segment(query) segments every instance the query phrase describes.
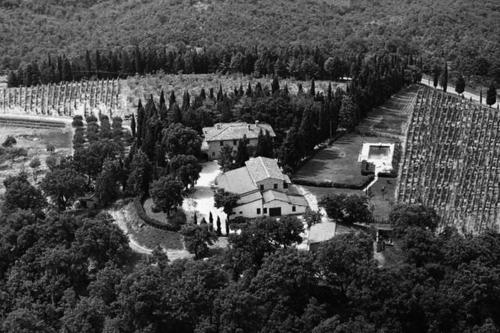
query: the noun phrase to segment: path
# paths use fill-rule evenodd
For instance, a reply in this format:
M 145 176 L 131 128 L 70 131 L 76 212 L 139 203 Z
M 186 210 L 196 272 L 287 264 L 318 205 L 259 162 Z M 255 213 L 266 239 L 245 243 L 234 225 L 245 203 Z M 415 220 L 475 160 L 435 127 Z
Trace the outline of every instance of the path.
M 465 98 L 469 100 L 471 97 L 473 101 L 479 102 L 480 100 L 480 96 L 474 93 L 469 92 L 465 90 L 463 94 Z M 429 76 L 424 76 L 421 81 L 421 83 L 427 86 L 434 88 L 432 78 Z M 449 93 L 456 94 L 455 90 L 455 86 L 451 84 L 448 84 L 447 88 L 447 92 Z M 486 93 L 487 89 L 485 88 L 483 91 L 483 106 L 487 107 L 486 102 Z M 497 97 L 497 102 L 491 106 L 494 108 L 497 108 L 500 102 Z M 439 88 L 442 85 L 438 85 Z
M 209 213 L 212 212 L 213 218 L 213 226 L 215 230 L 217 226 L 216 223 L 218 215 L 221 221 L 221 230 L 224 235 L 226 228 L 226 215 L 223 210 L 214 206 L 214 194 L 211 187 L 213 184 L 216 178 L 221 172 L 220 168 L 217 161 L 210 161 L 202 164 L 202 171 L 200 172 L 200 176 L 194 188 L 194 192 L 184 199 L 182 207 L 187 214 L 189 219 L 196 212 L 198 223 L 203 217 L 209 224 Z
M 329 220 L 327 216 L 326 212 L 323 207 L 319 207 L 317 197 L 302 186 L 297 185 L 298 190 L 305 198 L 308 203 L 310 208 L 315 211 L 319 210 L 322 216 L 321 222 L 311 227 L 309 231 L 309 236 L 306 228 L 304 242 L 297 247 L 300 249 L 308 249 L 310 243 L 316 243 L 325 241 L 330 239 L 334 237 L 336 232 L 336 223 Z

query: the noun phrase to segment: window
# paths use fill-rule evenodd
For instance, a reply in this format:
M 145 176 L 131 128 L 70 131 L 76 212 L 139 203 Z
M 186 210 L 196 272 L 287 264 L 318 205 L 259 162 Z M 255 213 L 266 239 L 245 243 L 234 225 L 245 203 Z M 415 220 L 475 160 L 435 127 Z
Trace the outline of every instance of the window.
M 285 182 L 283 182 L 283 186 L 286 190 L 288 188 L 288 184 L 285 180 Z
M 258 208 L 255 210 L 257 211 L 257 215 L 260 215 L 261 214 L 261 210 L 262 209 Z
M 237 140 L 233 140 L 233 145 L 237 146 L 235 145 L 237 145 Z
M 274 189 L 278 189 L 278 184 L 274 184 L 273 187 Z
M 215 157 L 215 152 L 212 152 L 212 157 Z
M 263 214 L 267 214 L 267 208 L 263 208 Z
M 244 212 L 240 211 L 239 214 L 242 214 Z
M 220 145 L 221 147 L 225 145 L 224 144 L 223 141 L 220 141 Z
M 292 206 L 292 212 L 295 212 L 296 210 L 296 206 Z
M 264 185 L 260 185 L 260 191 L 264 191 Z

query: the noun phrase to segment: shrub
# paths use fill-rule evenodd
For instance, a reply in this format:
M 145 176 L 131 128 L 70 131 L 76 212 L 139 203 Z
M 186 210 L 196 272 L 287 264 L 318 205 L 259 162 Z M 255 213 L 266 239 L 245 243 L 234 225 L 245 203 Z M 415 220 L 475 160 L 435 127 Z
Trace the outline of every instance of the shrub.
M 73 116 L 72 126 L 75 128 L 80 128 L 84 126 L 83 121 L 83 120 L 82 116 L 78 115 L 74 117 Z
M 47 144 L 46 147 L 46 151 L 51 153 L 55 152 L 55 146 L 51 144 Z
M 9 135 L 3 143 L 2 146 L 8 148 L 8 147 L 12 147 L 13 145 L 17 144 L 17 141 L 14 137 Z
M 375 173 L 375 165 L 372 163 L 365 160 L 364 159 L 361 163 L 361 174 L 365 176 L 372 175 L 376 174 Z

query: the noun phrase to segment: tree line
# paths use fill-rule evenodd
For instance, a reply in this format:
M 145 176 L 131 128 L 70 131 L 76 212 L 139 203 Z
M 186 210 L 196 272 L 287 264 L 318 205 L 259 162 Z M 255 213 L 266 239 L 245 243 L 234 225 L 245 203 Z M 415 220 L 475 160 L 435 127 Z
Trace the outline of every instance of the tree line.
M 432 209 L 417 205 L 396 206 L 389 216 L 394 229 L 394 257 L 381 267 L 373 259 L 373 233 L 364 231 L 341 235 L 319 245 L 314 252 L 299 251 L 294 246 L 302 241 L 303 223 L 293 216 L 280 219 L 264 218 L 240 225 L 241 232 L 232 234 L 228 238 L 230 246 L 222 251 L 196 250 L 200 260 L 177 260 L 172 262 L 161 249 L 155 249 L 150 257 L 140 258 L 131 251 L 126 237 L 105 213 L 76 215 L 45 210 L 47 202 L 39 189 L 31 185 L 22 174 L 5 179 L 6 194 L 0 216 L 0 331 L 5 332 L 257 332 L 451 332 L 495 332 L 499 329 L 500 235 L 492 231 L 479 235 L 463 235 L 451 228 L 435 231 L 440 219 Z M 348 211 L 338 209 L 335 198 L 328 198 L 328 213 L 345 224 L 349 218 Z
M 232 47 L 228 46 L 215 50 L 212 48 L 172 47 L 137 47 L 109 50 L 88 50 L 79 56 L 70 58 L 65 55 L 48 55 L 44 61 L 34 61 L 20 66 L 15 70 L 10 72 L 8 78 L 8 85 L 12 87 L 56 83 L 63 81 L 79 81 L 85 79 L 101 79 L 122 78 L 137 74 L 141 75 L 162 71 L 166 73 L 225 73 L 236 73 L 251 74 L 259 77 L 265 75 L 275 75 L 281 77 L 295 77 L 299 79 L 324 79 L 335 80 L 341 77 L 352 75 L 350 66 L 353 56 L 335 55 L 321 47 L 303 46 L 280 48 Z M 409 61 L 414 62 L 412 57 Z

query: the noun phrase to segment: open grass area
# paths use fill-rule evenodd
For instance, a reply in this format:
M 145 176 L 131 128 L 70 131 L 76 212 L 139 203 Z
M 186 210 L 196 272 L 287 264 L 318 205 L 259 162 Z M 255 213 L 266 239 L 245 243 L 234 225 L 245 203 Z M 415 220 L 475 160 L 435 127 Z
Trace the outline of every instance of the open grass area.
M 294 181 L 320 182 L 329 182 L 334 184 L 334 187 L 346 187 L 361 188 L 369 182 L 370 177 L 361 175 L 361 162 L 358 162 L 358 158 L 364 143 L 393 143 L 397 140 L 390 138 L 385 138 L 366 136 L 354 133 L 349 133 L 341 137 L 328 147 L 320 151 L 311 159 L 304 164 L 304 165 L 293 177 Z
M 133 203 L 129 203 L 121 209 L 124 217 L 121 221 L 116 221 L 119 223 L 125 223 L 128 234 L 140 245 L 153 250 L 155 247 L 160 246 L 165 249 L 183 249 L 182 237 L 179 233 L 163 230 L 149 226 L 141 219 L 135 210 Z
M 374 135 L 384 137 L 389 137 L 404 138 L 407 124 L 412 110 L 419 87 L 417 84 L 404 89 L 395 95 L 383 105 L 371 111 L 367 117 L 356 127 L 356 132 L 366 135 Z
M 16 174 L 23 170 L 33 177 L 33 170 L 30 169 L 29 164 L 34 157 L 39 157 L 41 164 L 36 173 L 36 181 L 40 181 L 43 177 L 47 168 L 45 162 L 46 158 L 51 154 L 47 151 L 47 145 L 54 145 L 56 154 L 67 155 L 71 153 L 72 139 L 71 129 L 69 127 L 63 128 L 31 128 L 6 125 L 0 123 L 0 144 L 4 142 L 8 135 L 13 136 L 17 142 L 14 148 L 21 148 L 26 150 L 28 156 L 23 156 L 12 159 L 0 159 L 0 194 L 4 192 L 3 182 L 8 176 Z M 35 178 L 30 177 L 31 181 L 35 182 Z
M 367 182 L 368 176 L 361 175 L 361 164 L 358 159 L 363 143 L 393 143 L 404 140 L 408 120 L 413 108 L 418 89 L 418 85 L 407 88 L 396 94 L 384 105 L 372 111 L 367 118 L 363 120 L 354 132 L 342 136 L 326 148 L 320 151 L 292 176 L 295 181 L 301 181 L 321 183 L 331 183 L 342 186 L 359 186 Z M 395 202 L 395 195 L 398 179 L 394 178 L 379 178 L 369 191 L 370 203 L 373 207 L 373 213 L 376 220 L 381 221 L 386 220 Z M 363 194 L 363 191 L 343 188 L 334 188 L 310 186 L 304 186 L 310 192 L 315 195 L 318 199 L 330 193 Z

